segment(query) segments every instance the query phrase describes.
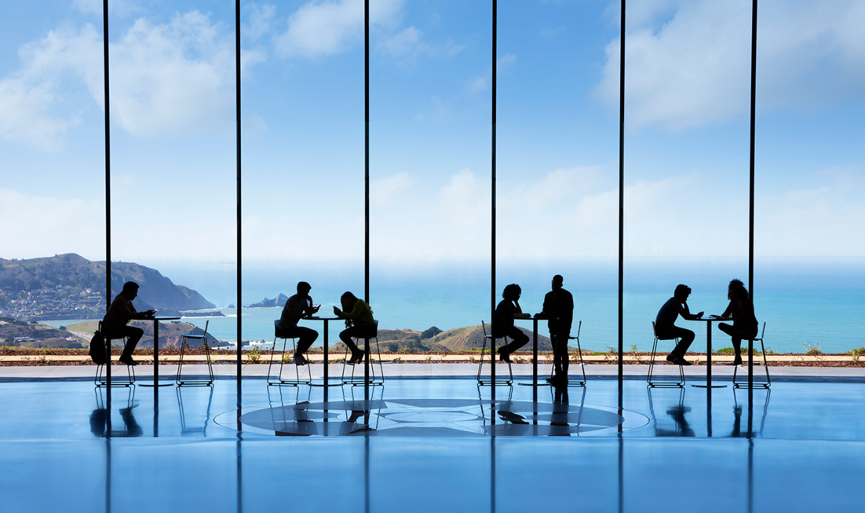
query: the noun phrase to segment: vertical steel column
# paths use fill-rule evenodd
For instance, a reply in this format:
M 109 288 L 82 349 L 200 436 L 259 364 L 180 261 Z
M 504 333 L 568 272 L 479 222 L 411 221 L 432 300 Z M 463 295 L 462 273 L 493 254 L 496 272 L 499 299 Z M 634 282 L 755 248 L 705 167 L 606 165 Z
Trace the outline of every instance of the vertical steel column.
M 242 210 L 241 179 L 241 85 L 240 4 L 240 0 L 235 0 L 235 54 L 236 64 L 235 68 L 236 90 L 236 228 L 236 258 L 237 262 L 236 285 L 236 311 L 237 335 L 236 368 L 237 403 L 239 409 L 241 405 L 242 379 L 242 291 L 242 241 L 241 214 Z
M 758 4 L 757 0 L 752 0 L 751 63 L 751 86 L 750 109 L 750 176 L 749 209 L 749 292 L 753 304 L 754 293 L 753 289 L 754 259 L 754 217 L 755 201 L 754 197 L 755 183 L 755 127 L 756 83 L 757 32 L 757 14 Z M 753 376 L 753 340 L 749 344 L 748 374 L 749 406 L 752 402 Z
M 623 295 L 624 241 L 624 128 L 625 106 L 625 38 L 626 16 L 626 0 L 621 0 L 620 55 L 620 105 L 619 128 L 619 224 L 618 257 L 618 374 L 618 384 L 621 397 L 621 392 L 623 385 Z
M 491 128 L 492 132 L 491 155 L 491 318 L 491 331 L 495 311 L 496 291 L 496 118 L 497 64 L 496 60 L 497 50 L 497 0 L 492 1 L 492 93 Z M 496 383 L 495 362 L 496 350 L 494 336 L 491 340 L 491 399 L 495 402 Z
M 364 0 L 364 50 L 365 62 L 364 66 L 365 76 L 365 179 L 365 207 L 364 214 L 365 218 L 364 259 L 364 280 L 365 284 L 364 299 L 366 303 L 370 305 L 369 290 L 369 250 L 370 220 L 369 210 L 370 206 L 369 193 L 369 71 L 369 0 Z M 370 341 L 368 337 L 365 344 L 364 371 L 364 394 L 365 400 L 369 401 L 369 362 L 371 354 L 370 347 Z
M 104 124 L 105 146 L 105 195 L 106 217 L 106 314 L 111 302 L 111 190 L 110 180 L 111 176 L 110 161 L 110 125 L 109 102 L 109 62 L 108 23 L 108 0 L 103 0 L 103 54 L 104 76 Z M 111 351 L 110 342 L 106 346 L 107 359 L 106 366 L 107 393 L 108 425 L 110 430 L 111 388 Z

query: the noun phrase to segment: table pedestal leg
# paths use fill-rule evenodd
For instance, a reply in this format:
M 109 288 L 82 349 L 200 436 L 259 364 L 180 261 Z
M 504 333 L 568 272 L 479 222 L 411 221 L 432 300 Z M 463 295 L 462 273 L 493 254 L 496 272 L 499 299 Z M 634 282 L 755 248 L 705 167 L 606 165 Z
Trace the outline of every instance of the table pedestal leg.
M 728 385 L 712 385 L 712 331 L 711 327 L 712 323 L 711 321 L 706 321 L 707 325 L 707 381 L 705 385 L 693 385 L 691 386 L 702 388 L 707 388 L 707 392 L 709 401 L 709 405 L 711 405 L 711 388 L 724 388 Z

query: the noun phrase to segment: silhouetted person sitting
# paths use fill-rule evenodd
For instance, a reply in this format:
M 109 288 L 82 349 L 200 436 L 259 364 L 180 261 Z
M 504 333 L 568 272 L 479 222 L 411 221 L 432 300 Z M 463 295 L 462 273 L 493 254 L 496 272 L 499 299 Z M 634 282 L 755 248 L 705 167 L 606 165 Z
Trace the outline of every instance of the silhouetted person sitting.
M 494 338 L 508 337 L 512 339 L 511 343 L 504 346 L 499 350 L 501 361 L 511 363 L 510 354 L 526 344 L 529 340 L 528 336 L 514 326 L 514 322 L 515 316 L 524 317 L 518 302 L 521 295 L 521 288 L 515 284 L 511 284 L 505 287 L 502 295 L 504 299 L 497 305 L 492 322 L 491 331 Z
M 318 312 L 319 307 L 313 305 L 312 298 L 308 295 L 312 287 L 309 283 L 301 281 L 297 285 L 297 293 L 288 299 L 282 312 L 276 336 L 282 338 L 299 338 L 294 357 L 295 365 L 304 365 L 308 363 L 304 355 L 318 337 L 318 333 L 310 328 L 303 327 L 296 325 L 301 318 L 309 317 Z
M 755 317 L 753 304 L 749 298 L 749 294 L 742 281 L 735 279 L 730 282 L 728 289 L 728 298 L 730 302 L 722 317 L 733 319 L 733 324 L 720 323 L 718 327 L 723 332 L 731 336 L 735 352 L 734 365 L 742 365 L 742 359 L 740 354 L 741 342 L 743 338 L 747 339 L 756 337 L 758 330 L 758 322 Z
M 143 312 L 137 312 L 134 307 L 133 301 L 137 296 L 139 285 L 131 281 L 125 283 L 122 290 L 112 302 L 103 319 L 102 324 L 103 335 L 109 338 L 115 339 L 127 337 L 127 341 L 119 361 L 128 365 L 138 365 L 132 358 L 132 354 L 137 344 L 143 335 L 143 329 L 126 325 L 129 321 L 134 319 L 138 320 L 151 319 L 155 313 L 154 309 Z
M 662 307 L 657 315 L 655 323 L 656 334 L 659 339 L 666 340 L 679 338 L 679 342 L 671 353 L 666 357 L 667 361 L 680 365 L 691 365 L 684 357 L 695 336 L 694 332 L 674 325 L 679 315 L 688 320 L 699 319 L 704 313 L 691 314 L 686 301 L 692 291 L 688 286 L 681 284 L 676 287 L 674 294 Z
M 341 332 L 339 337 L 351 351 L 352 357 L 346 364 L 356 364 L 363 360 L 364 354 L 351 339 L 354 338 L 373 338 L 377 335 L 372 312 L 367 304 L 363 301 L 359 299 L 350 292 L 345 292 L 341 297 L 341 302 L 342 310 L 336 307 L 333 308 L 334 314 L 339 317 L 346 319 L 347 329 Z
M 572 325 L 574 305 L 572 294 L 563 288 L 563 278 L 560 274 L 552 278 L 552 291 L 546 294 L 544 299 L 542 315 L 549 317 L 548 324 L 550 337 L 554 352 L 554 376 L 547 380 L 551 382 L 567 382 L 569 362 L 568 351 L 568 341 Z

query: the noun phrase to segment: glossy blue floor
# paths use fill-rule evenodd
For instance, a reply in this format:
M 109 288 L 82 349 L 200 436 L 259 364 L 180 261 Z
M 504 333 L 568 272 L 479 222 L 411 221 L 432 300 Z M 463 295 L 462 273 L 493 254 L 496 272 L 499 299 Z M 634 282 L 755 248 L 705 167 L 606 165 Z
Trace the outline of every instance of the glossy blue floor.
M 859 488 L 865 477 L 865 383 L 775 383 L 771 391 L 755 390 L 750 408 L 746 389 L 649 389 L 639 380 L 625 381 L 620 400 L 616 380 L 596 380 L 558 396 L 548 387 L 540 387 L 535 402 L 532 387 L 497 387 L 494 401 L 489 387 L 478 388 L 473 379 L 391 379 L 364 401 L 362 387 L 268 387 L 262 379 L 244 379 L 239 409 L 236 381 L 224 379 L 209 387 L 113 388 L 111 409 L 106 409 L 106 391 L 81 380 L 1 382 L 0 395 L 0 511 L 56 511 L 119 512 L 158 511 L 498 511 L 570 510 L 593 511 L 863 511 Z

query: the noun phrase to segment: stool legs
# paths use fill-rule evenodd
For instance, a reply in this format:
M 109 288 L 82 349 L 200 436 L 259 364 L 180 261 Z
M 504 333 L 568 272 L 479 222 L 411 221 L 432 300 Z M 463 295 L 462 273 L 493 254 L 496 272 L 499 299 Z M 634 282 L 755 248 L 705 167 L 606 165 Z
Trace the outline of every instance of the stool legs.
M 653 388 L 666 387 L 683 388 L 684 386 L 685 379 L 682 365 L 679 365 L 680 380 L 678 382 L 674 381 L 654 381 L 653 376 L 654 364 L 656 356 L 659 338 L 656 336 L 653 342 L 653 346 L 650 358 L 649 369 L 647 379 L 648 386 Z M 678 339 L 674 339 L 677 344 L 678 344 Z
M 771 383 L 765 349 L 764 343 L 762 338 L 760 338 L 762 357 L 766 380 L 765 382 L 753 382 L 753 388 L 761 388 L 768 389 L 771 387 Z M 748 381 L 738 381 L 737 378 L 738 364 L 734 368 L 733 386 L 736 388 L 748 388 Z M 756 338 L 751 340 L 756 341 Z
M 280 358 L 279 373 L 276 377 L 272 377 L 272 370 L 274 357 L 277 352 L 275 348 L 278 336 L 274 341 L 272 348 L 268 371 L 268 379 L 267 377 L 268 386 L 278 385 L 298 386 L 302 384 L 311 384 L 311 371 L 308 364 L 306 365 L 308 377 L 304 379 L 299 378 L 299 366 L 295 364 L 295 379 L 283 379 L 282 375 L 285 362 L 285 357 L 288 338 L 283 338 L 283 342 L 282 357 Z M 296 338 L 291 338 L 293 346 L 293 355 L 297 355 Z
M 111 363 L 108 360 L 109 363 L 97 365 L 96 373 L 94 381 L 95 387 L 100 388 L 108 386 L 106 365 Z M 133 366 L 127 365 L 127 379 L 118 381 L 117 379 L 111 379 L 111 387 L 127 387 L 132 386 L 135 382 L 135 372 Z M 112 339 L 106 337 L 105 339 L 106 354 L 106 358 L 110 358 L 110 351 Z M 122 339 L 125 343 L 125 338 Z

